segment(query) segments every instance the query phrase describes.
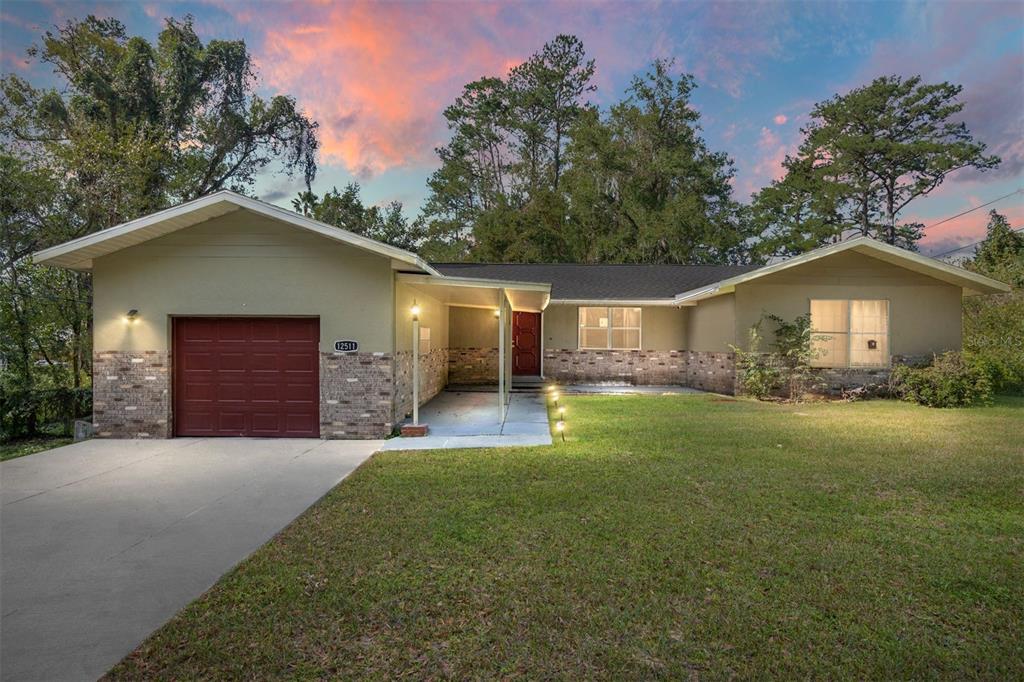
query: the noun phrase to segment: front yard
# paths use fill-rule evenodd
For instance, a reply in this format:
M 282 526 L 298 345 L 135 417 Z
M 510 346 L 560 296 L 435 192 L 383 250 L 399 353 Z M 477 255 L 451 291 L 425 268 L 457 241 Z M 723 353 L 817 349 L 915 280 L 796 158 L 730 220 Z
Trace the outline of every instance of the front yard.
M 887 401 L 848 404 L 772 405 L 707 396 L 568 397 L 568 443 L 530 449 L 379 453 L 275 539 L 166 625 L 112 672 L 113 679 L 168 678 L 604 678 L 1022 678 L 1024 613 L 1024 399 L 1002 399 L 991 409 L 938 410 Z

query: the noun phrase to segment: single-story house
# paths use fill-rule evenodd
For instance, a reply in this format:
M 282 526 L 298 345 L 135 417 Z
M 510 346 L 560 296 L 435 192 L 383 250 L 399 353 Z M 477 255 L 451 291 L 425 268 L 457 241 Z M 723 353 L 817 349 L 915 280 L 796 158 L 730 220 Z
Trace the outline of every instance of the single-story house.
M 892 363 L 961 347 L 961 297 L 1008 291 L 1004 284 L 951 265 L 868 239 L 852 239 L 765 267 L 730 265 L 430 264 L 413 254 L 225 190 L 36 253 L 35 262 L 93 273 L 94 294 L 94 418 L 97 434 L 106 437 L 253 436 L 348 438 L 384 437 L 412 411 L 449 384 L 495 384 L 502 407 L 517 376 L 578 383 L 609 382 L 683 385 L 725 393 L 734 393 L 736 381 L 731 345 L 743 345 L 748 330 L 767 311 L 790 319 L 807 312 L 828 340 L 817 363 L 838 380 L 860 381 L 865 372 L 884 372 Z

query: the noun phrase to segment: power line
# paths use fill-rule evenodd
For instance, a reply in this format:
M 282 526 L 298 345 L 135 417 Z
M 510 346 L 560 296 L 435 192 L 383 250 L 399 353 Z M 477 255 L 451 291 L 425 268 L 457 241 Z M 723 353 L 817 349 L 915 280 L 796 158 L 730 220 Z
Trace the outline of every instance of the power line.
M 960 217 L 961 217 L 974 211 L 980 209 L 1017 194 L 1024 192 L 1024 188 L 1019 188 L 1008 194 L 967 210 L 927 226 L 922 229 L 927 230 Z
M 959 247 L 930 257 L 938 259 L 942 257 L 981 243 L 985 241 L 984 239 L 978 241 L 959 246 Z M 1010 229 L 1013 232 L 1019 232 L 1024 230 L 1024 226 Z

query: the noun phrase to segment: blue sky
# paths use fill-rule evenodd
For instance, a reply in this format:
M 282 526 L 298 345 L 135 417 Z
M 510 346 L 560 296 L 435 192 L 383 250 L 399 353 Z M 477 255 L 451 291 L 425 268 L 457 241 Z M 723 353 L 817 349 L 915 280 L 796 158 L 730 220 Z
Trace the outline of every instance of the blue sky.
M 921 75 L 928 81 L 948 80 L 963 85 L 964 119 L 974 134 L 1005 160 L 998 170 L 983 174 L 961 171 L 928 197 L 909 206 L 903 217 L 930 224 L 1024 187 L 1024 2 L 686 3 L 598 2 L 577 3 L 331 2 L 259 3 L 233 1 L 109 3 L 5 1 L 0 8 L 0 58 L 4 72 L 14 71 L 41 85 L 53 79 L 43 66 L 26 64 L 23 51 L 52 25 L 90 13 L 122 19 L 131 32 L 154 38 L 164 17 L 192 14 L 202 38 L 244 38 L 256 58 L 265 92 L 291 94 L 321 125 L 323 152 L 315 192 L 358 179 L 370 203 L 400 199 L 413 214 L 425 197 L 427 176 L 437 166 L 433 149 L 447 139 L 441 112 L 466 82 L 484 75 L 501 75 L 559 32 L 577 34 L 598 63 L 596 102 L 604 105 L 619 98 L 631 77 L 657 57 L 675 57 L 678 67 L 695 75 L 699 88 L 694 97 L 710 148 L 728 152 L 737 165 L 736 195 L 743 200 L 779 175 L 779 162 L 800 143 L 800 129 L 814 103 L 886 74 Z M 986 208 L 927 230 L 924 249 L 935 254 L 983 236 Z M 259 181 L 257 194 L 286 206 L 299 186 L 270 174 Z M 1024 194 L 1018 193 L 993 205 L 1024 227 Z

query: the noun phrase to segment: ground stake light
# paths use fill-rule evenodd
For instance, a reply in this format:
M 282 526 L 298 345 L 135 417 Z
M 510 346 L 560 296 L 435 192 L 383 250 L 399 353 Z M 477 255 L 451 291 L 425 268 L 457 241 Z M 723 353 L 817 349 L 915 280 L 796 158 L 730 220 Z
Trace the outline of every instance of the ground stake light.
M 564 443 L 565 441 L 565 432 L 564 434 L 565 426 L 565 421 L 559 420 L 556 424 L 556 430 L 561 434 L 561 438 Z

